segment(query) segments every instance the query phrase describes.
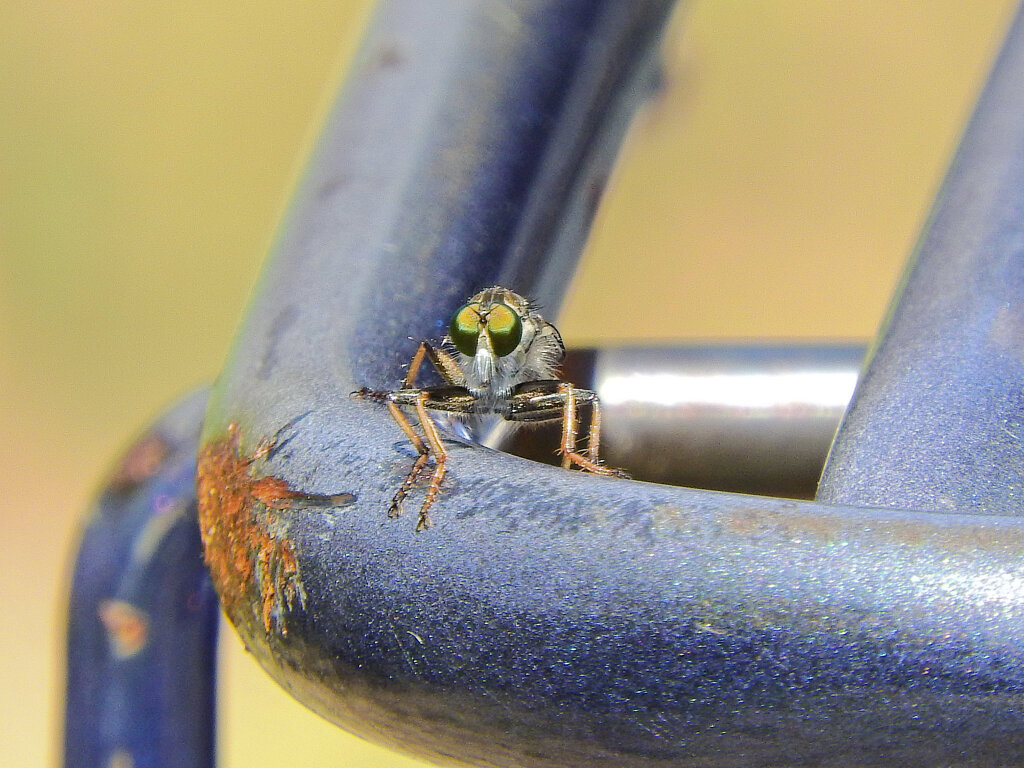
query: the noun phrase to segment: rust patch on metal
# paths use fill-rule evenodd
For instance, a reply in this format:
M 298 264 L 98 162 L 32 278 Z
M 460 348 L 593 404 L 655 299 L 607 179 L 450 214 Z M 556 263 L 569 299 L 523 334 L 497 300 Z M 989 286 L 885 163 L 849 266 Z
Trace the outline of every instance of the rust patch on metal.
M 149 622 L 144 612 L 128 602 L 117 600 L 103 600 L 99 606 L 99 617 L 106 630 L 112 653 L 117 660 L 129 658 L 140 652 L 148 644 Z
M 108 485 L 112 490 L 120 492 L 127 491 L 155 475 L 170 452 L 170 448 L 162 438 L 153 434 L 144 436 L 134 443 L 122 458 L 108 481 Z
M 305 595 L 293 544 L 285 536 L 279 513 L 297 499 L 317 498 L 290 488 L 286 481 L 273 477 L 252 477 L 253 464 L 273 451 L 275 439 L 262 439 L 250 457 L 240 454 L 240 434 L 237 424 L 230 424 L 226 437 L 210 442 L 199 453 L 197 483 L 199 515 L 206 562 L 226 612 L 235 623 L 251 618 L 249 590 L 258 593 L 260 608 L 258 618 L 268 633 L 276 626 L 281 635 L 288 635 L 284 612 L 304 603 Z

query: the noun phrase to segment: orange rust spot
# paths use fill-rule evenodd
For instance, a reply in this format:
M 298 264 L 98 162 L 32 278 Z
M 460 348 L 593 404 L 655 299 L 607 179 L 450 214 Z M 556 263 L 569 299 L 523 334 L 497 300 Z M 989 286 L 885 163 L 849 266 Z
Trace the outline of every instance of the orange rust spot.
M 273 628 L 276 610 L 278 628 L 282 635 L 288 635 L 283 612 L 305 598 L 293 545 L 279 536 L 280 525 L 275 511 L 286 508 L 289 500 L 306 497 L 303 493 L 292 490 L 285 481 L 272 477 L 254 478 L 251 473 L 253 463 L 269 453 L 275 443 L 271 440 L 262 440 L 251 456 L 242 456 L 239 451 L 240 435 L 237 424 L 231 424 L 225 437 L 205 445 L 199 453 L 197 484 L 200 522 L 206 561 L 226 612 L 237 623 L 244 619 L 249 589 L 258 591 L 261 607 L 259 618 L 268 634 Z
M 112 753 L 108 762 L 107 768 L 134 768 L 135 762 L 130 752 L 126 749 L 119 749 Z
M 131 447 L 123 457 L 109 479 L 108 484 L 112 489 L 119 491 L 125 491 L 153 476 L 159 469 L 169 452 L 169 447 L 160 437 L 151 434 L 141 438 Z
M 119 659 L 124 659 L 135 655 L 144 648 L 148 640 L 148 621 L 144 613 L 129 603 L 117 600 L 105 600 L 99 604 L 99 617 L 105 628 L 115 657 Z
M 298 491 L 292 490 L 285 480 L 271 476 L 267 476 L 252 480 L 250 491 L 255 499 L 271 509 L 282 509 L 287 508 L 289 500 L 303 499 L 308 495 Z

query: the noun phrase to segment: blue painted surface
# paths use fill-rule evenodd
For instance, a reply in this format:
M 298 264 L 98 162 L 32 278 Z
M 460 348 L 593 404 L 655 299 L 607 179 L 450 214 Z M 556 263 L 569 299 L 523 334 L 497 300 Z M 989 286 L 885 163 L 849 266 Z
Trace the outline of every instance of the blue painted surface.
M 70 601 L 67 693 L 65 715 L 65 766 L 69 768 L 106 768 L 113 765 L 131 765 L 137 768 L 203 768 L 214 764 L 215 646 L 219 608 L 203 564 L 195 501 L 195 449 L 206 393 L 192 397 L 173 409 L 136 443 L 123 467 L 101 493 L 87 520 L 74 570 Z M 130 458 L 148 448 L 154 456 Z
M 1017 16 L 940 193 L 896 301 L 839 432 L 822 479 L 819 498 L 827 502 L 985 514 L 1024 516 L 1024 175 L 1024 11 Z

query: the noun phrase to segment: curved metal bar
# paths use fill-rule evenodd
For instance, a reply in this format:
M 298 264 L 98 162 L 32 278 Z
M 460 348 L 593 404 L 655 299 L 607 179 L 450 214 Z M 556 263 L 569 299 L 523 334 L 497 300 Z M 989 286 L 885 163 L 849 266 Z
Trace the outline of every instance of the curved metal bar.
M 361 386 L 392 387 L 420 338 L 437 338 L 456 303 L 482 285 L 518 273 L 515 242 L 552 242 L 558 217 L 525 219 L 518 213 L 541 179 L 551 188 L 584 190 L 549 167 L 575 172 L 584 163 L 547 162 L 566 146 L 595 146 L 571 139 L 572 94 L 610 95 L 586 84 L 597 73 L 609 83 L 626 83 L 637 59 L 601 57 L 651 33 L 652 3 L 525 3 L 511 19 L 499 4 L 389 5 L 321 145 L 210 405 L 200 456 L 200 513 L 207 559 L 228 617 L 266 670 L 308 706 L 355 733 L 438 760 L 504 766 L 1004 765 L 1024 752 L 1024 569 L 1024 526 L 1014 519 L 844 507 L 696 491 L 568 472 L 453 441 L 447 478 L 429 531 L 415 534 L 413 517 L 387 519 L 387 506 L 415 456 L 384 409 L 346 395 Z M 444 35 L 448 9 L 464 32 Z M 568 194 L 550 200 L 560 212 L 571 208 Z
M 1015 21 L 940 194 L 898 300 L 836 440 L 817 497 L 828 502 L 1008 515 L 1024 515 L 1024 198 L 1024 12 L 1020 12 Z
M 134 765 L 213 766 L 213 651 L 218 613 L 209 584 L 199 566 L 194 490 L 194 449 L 206 396 L 199 393 L 172 410 L 128 450 L 101 495 L 83 538 L 72 587 L 69 645 L 65 766 L 108 767 L 116 755 L 130 756 Z M 605 447 L 608 456 L 629 456 L 631 473 L 664 471 L 666 454 L 688 458 L 673 472 L 701 472 L 700 479 L 721 484 L 742 477 L 806 492 L 809 474 L 817 472 L 844 405 L 844 392 L 832 385 L 855 380 L 861 347 L 735 347 L 570 350 L 566 365 L 574 381 L 605 393 Z M 699 393 L 691 382 L 728 380 L 731 399 L 713 403 L 695 396 L 668 403 L 651 387 L 629 387 L 629 400 L 617 400 L 616 381 L 638 377 L 664 384 L 665 375 L 683 382 L 672 389 L 673 398 Z M 688 467 L 710 440 L 732 458 Z M 529 431 L 535 450 L 549 454 L 559 436 Z M 658 451 L 631 444 L 640 433 L 662 448 Z M 786 393 L 766 409 L 765 391 Z
M 202 564 L 195 500 L 195 450 L 207 396 L 203 391 L 175 406 L 127 451 L 100 496 L 86 526 L 74 570 L 70 595 L 64 757 L 65 768 L 96 768 L 125 765 L 167 768 L 213 768 L 214 756 L 215 649 L 219 609 L 208 575 Z
M 399 380 L 420 339 L 441 336 L 450 312 L 482 285 L 499 283 L 531 297 L 553 316 L 574 267 L 629 115 L 647 98 L 656 82 L 656 41 L 672 4 L 669 0 L 525 0 L 512 5 L 477 0 L 426 4 L 410 0 L 383 2 L 333 115 L 329 119 L 263 277 L 264 285 L 289 301 L 249 312 L 248 331 L 238 339 L 239 360 L 251 358 L 247 338 L 272 332 L 275 345 L 262 351 L 252 375 L 263 379 L 274 366 L 277 351 L 301 346 L 299 339 L 316 339 L 314 355 L 302 367 L 316 368 L 328 357 L 344 353 L 368 387 L 382 389 Z M 315 308 L 335 303 L 344 296 L 360 296 L 372 314 L 347 313 L 344 328 Z M 343 263 L 346 290 L 314 275 L 332 273 Z M 442 310 L 438 319 L 409 309 L 430 303 Z

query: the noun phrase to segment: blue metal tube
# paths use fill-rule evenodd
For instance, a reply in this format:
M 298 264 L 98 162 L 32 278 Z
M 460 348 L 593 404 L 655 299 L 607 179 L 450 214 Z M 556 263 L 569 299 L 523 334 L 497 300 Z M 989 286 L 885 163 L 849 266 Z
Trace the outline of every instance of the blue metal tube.
M 125 453 L 90 515 L 77 558 L 70 602 L 66 711 L 65 766 L 106 768 L 117 758 L 142 766 L 214 766 L 214 648 L 219 612 L 201 560 L 194 494 L 195 450 L 206 396 L 201 393 L 172 409 Z M 629 455 L 631 471 L 650 476 L 665 472 L 666 445 L 678 456 L 698 457 L 700 445 L 712 441 L 730 452 L 731 461 L 675 469 L 676 473 L 700 471 L 703 481 L 723 485 L 735 482 L 739 470 L 749 482 L 769 482 L 785 488 L 807 489 L 809 475 L 817 472 L 843 406 L 831 388 L 816 392 L 804 386 L 802 401 L 788 400 L 753 414 L 743 401 L 764 402 L 763 381 L 807 375 L 811 386 L 823 376 L 855 377 L 860 348 L 744 348 L 722 349 L 601 349 L 570 352 L 568 365 L 576 381 L 609 393 L 605 409 L 605 443 L 611 455 Z M 617 402 L 609 387 L 617 378 L 668 374 L 685 377 L 732 377 L 748 384 L 737 402 L 725 409 L 697 401 L 672 408 L 634 388 L 628 402 Z M 557 437 L 534 433 L 536 450 L 548 454 Z M 641 434 L 659 448 L 644 452 L 629 443 Z
M 87 521 L 75 565 L 70 598 L 65 715 L 64 764 L 67 768 L 96 768 L 121 765 L 152 768 L 213 768 L 214 756 L 215 650 L 219 612 L 216 598 L 201 559 L 201 545 L 196 521 L 195 450 L 207 393 L 199 393 L 173 408 L 129 449 L 105 487 Z
M 439 339 L 451 310 L 475 289 L 500 280 L 527 294 L 536 286 L 549 297 L 562 286 L 532 283 L 522 266 L 534 258 L 512 243 L 559 241 L 558 216 L 523 217 L 538 188 L 566 190 L 549 205 L 570 212 L 586 186 L 573 182 L 589 154 L 556 163 L 564 147 L 596 147 L 600 142 L 572 141 L 578 93 L 616 104 L 647 55 L 596 60 L 599 51 L 634 50 L 620 41 L 650 39 L 654 26 L 634 26 L 652 5 L 607 3 L 584 6 L 539 3 L 495 27 L 494 6 L 458 4 L 451 11 L 488 44 L 447 36 L 413 4 L 391 4 L 326 131 L 208 411 L 200 463 L 206 554 L 230 619 L 266 670 L 310 707 L 355 733 L 440 761 L 505 766 L 1005 765 L 1024 753 L 1024 638 L 1024 527 L 1011 518 L 835 506 L 698 491 L 571 473 L 454 442 L 433 528 L 415 534 L 413 518 L 388 519 L 387 506 L 415 456 L 386 410 L 346 395 L 359 387 L 394 387 L 419 339 Z M 330 510 L 301 503 L 306 494 L 346 499 Z M 406 123 L 421 137 L 415 144 L 398 140 Z M 590 81 L 597 74 L 621 88 L 604 92 Z
M 1024 14 L 1018 14 L 943 186 L 893 309 L 838 435 L 821 482 L 818 498 L 827 502 L 985 514 L 1024 515 Z

